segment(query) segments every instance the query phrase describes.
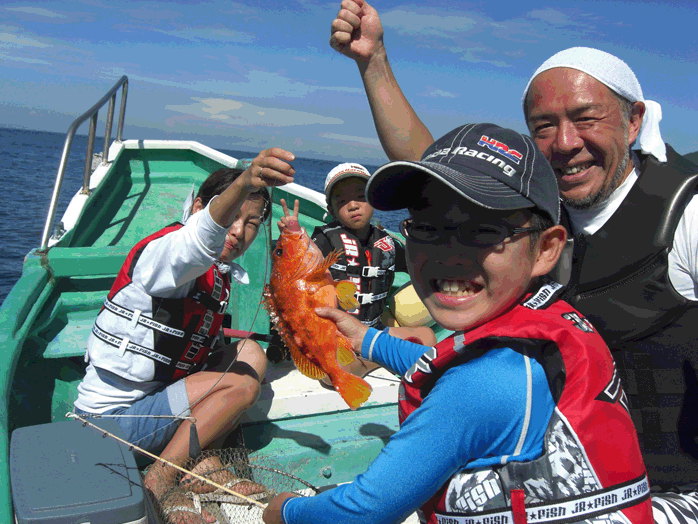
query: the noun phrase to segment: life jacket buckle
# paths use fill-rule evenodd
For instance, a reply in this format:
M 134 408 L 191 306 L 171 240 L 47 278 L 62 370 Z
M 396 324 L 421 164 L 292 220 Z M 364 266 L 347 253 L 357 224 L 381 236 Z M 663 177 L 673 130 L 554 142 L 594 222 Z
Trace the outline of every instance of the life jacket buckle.
M 385 270 L 380 269 L 379 267 L 371 266 L 364 266 L 362 269 L 362 277 L 367 278 L 375 278 L 385 273 Z
M 356 294 L 356 297 L 360 305 L 364 305 L 373 303 L 373 299 L 374 295 L 371 293 L 362 293 L 360 294 Z

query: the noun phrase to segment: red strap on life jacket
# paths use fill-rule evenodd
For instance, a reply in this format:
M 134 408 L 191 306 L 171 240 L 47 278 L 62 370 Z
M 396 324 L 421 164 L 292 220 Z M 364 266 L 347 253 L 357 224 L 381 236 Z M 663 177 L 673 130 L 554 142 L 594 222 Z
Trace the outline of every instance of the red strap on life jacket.
M 523 489 L 512 489 L 510 493 L 511 497 L 512 511 L 514 520 L 514 524 L 527 524 L 527 517 L 525 505 L 525 494 Z

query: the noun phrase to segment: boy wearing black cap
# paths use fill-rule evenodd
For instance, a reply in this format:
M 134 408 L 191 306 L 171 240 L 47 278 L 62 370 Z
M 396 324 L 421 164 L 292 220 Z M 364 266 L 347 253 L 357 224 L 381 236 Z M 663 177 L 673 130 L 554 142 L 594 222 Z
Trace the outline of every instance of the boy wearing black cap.
M 429 523 L 496 524 L 557 523 L 599 520 L 609 523 L 653 523 L 649 489 L 635 430 L 628 411 L 627 402 L 608 349 L 589 321 L 559 298 L 563 286 L 543 278 L 556 264 L 567 235 L 559 223 L 558 192 L 554 172 L 529 137 L 489 124 L 462 126 L 441 138 L 426 150 L 421 162 L 393 162 L 377 170 L 366 187 L 368 201 L 377 209 L 409 208 L 410 216 L 401 226 L 407 240 L 408 265 L 413 284 L 436 322 L 458 333 L 427 351 L 361 325 L 340 311 L 327 308 L 318 309 L 318 314 L 333 319 L 362 355 L 403 375 L 399 397 L 400 428 L 366 472 L 350 483 L 306 500 L 283 494 L 273 499 L 265 512 L 265 523 L 357 522 L 398 522 L 419 506 Z

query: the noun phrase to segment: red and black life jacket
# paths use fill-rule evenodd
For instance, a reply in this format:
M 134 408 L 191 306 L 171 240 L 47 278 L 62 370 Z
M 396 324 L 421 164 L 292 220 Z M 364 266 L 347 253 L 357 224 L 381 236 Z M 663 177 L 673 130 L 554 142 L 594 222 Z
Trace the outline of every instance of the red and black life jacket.
M 88 355 L 94 365 L 108 370 L 132 381 L 172 381 L 188 375 L 201 367 L 210 352 L 212 343 L 219 332 L 228 303 L 230 288 L 229 277 L 218 270 L 215 265 L 197 279 L 191 290 L 185 298 L 164 298 L 148 295 L 132 282 L 133 271 L 145 247 L 151 242 L 181 228 L 183 224 L 175 223 L 140 241 L 129 253 L 115 281 L 95 322 L 88 344 Z
M 329 268 L 334 280 L 350 280 L 358 287 L 356 296 L 361 306 L 356 312 L 351 312 L 365 325 L 372 327 L 380 327 L 381 316 L 386 303 L 394 279 L 396 258 L 395 240 L 386 232 L 372 225 L 367 243 L 369 249 L 364 250 L 360 240 L 337 221 L 333 221 L 329 224 L 316 228 L 313 233 L 313 237 L 322 234 L 326 236 L 334 249 L 342 252 L 338 261 Z
M 488 468 L 462 469 L 452 476 L 422 508 L 429 523 L 454 524 L 560 524 L 593 519 L 603 515 L 607 522 L 653 524 L 648 482 L 635 430 L 628 411 L 627 400 L 607 346 L 586 319 L 569 305 L 557 298 L 563 286 L 548 281 L 522 302 L 500 317 L 470 331 L 450 337 L 425 353 L 405 375 L 400 387 L 399 404 L 400 424 L 419 407 L 444 372 L 450 368 L 478 358 L 494 347 L 521 348 L 525 358 L 535 360 L 544 368 L 556 407 L 546 430 L 542 457 L 526 462 L 512 462 Z

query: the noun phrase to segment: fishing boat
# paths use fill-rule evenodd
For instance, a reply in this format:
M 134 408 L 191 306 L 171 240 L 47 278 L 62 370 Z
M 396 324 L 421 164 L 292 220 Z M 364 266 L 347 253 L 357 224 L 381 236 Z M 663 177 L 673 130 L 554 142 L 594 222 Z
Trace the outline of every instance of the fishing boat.
M 48 424 L 63 424 L 77 396 L 77 386 L 84 374 L 86 341 L 106 295 L 128 252 L 141 238 L 181 218 L 182 204 L 193 186 L 198 186 L 212 172 L 223 167 L 245 167 L 245 160 L 234 158 L 194 141 L 123 140 L 128 81 L 125 75 L 92 107 L 69 127 L 40 246 L 26 254 L 22 275 L 0 308 L 0 327 L 2 408 L 0 415 L 0 522 L 15 521 L 10 478 L 10 437 L 17 429 Z M 269 365 L 259 402 L 245 414 L 241 436 L 250 455 L 266 455 L 312 485 L 322 487 L 350 481 L 372 461 L 398 427 L 396 409 L 398 379 L 383 369 L 366 377 L 374 390 L 364 407 L 351 412 L 340 396 L 299 373 L 288 359 Z M 264 335 L 270 334 L 269 316 L 259 305 L 263 287 L 270 270 L 270 239 L 262 233 L 238 262 L 250 272 L 249 286 L 233 286 L 225 327 Z M 300 223 L 309 231 L 329 220 L 323 195 L 295 183 L 273 190 L 272 225 L 282 216 L 280 200 L 300 199 Z M 72 199 L 60 220 L 56 220 L 56 205 L 76 129 L 89 120 L 89 129 L 82 188 Z M 94 154 L 98 111 L 108 105 L 102 156 Z M 121 95 L 115 141 L 110 140 L 119 90 Z M 408 278 L 398 273 L 393 289 L 397 291 Z M 58 492 L 71 486 L 54 486 Z

